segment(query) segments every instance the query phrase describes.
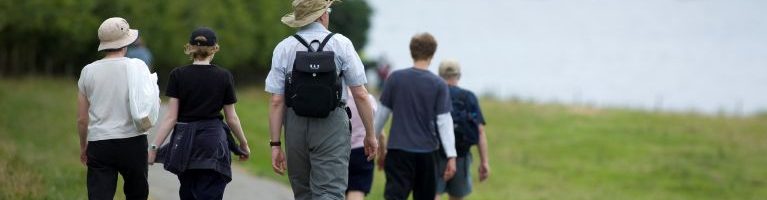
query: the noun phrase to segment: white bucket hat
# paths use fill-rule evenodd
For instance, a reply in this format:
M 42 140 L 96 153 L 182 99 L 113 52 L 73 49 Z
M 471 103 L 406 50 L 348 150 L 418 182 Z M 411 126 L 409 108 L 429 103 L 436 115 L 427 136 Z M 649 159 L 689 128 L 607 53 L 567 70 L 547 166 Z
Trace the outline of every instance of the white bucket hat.
M 340 0 L 294 0 L 292 4 L 294 11 L 285 15 L 281 19 L 282 22 L 287 25 L 294 28 L 302 27 L 313 22 L 323 15 L 326 11 L 332 4 L 334 2 Z
M 136 41 L 138 37 L 138 30 L 131 29 L 128 23 L 125 19 L 118 17 L 114 17 L 105 20 L 100 26 L 98 30 L 98 36 L 100 43 L 98 49 L 100 51 L 107 49 L 118 49 L 129 45 Z

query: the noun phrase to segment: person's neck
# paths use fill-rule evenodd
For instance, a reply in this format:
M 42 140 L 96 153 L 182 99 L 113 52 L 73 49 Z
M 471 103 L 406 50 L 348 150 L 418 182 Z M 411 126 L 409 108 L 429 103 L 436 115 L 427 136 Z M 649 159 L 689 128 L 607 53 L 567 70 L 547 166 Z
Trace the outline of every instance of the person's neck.
M 431 60 L 417 60 L 415 61 L 414 62 L 414 68 L 424 70 L 428 70 L 430 63 Z
M 321 27 L 325 27 L 324 28 L 329 30 L 328 24 L 330 23 L 327 23 L 324 21 L 320 19 L 319 19 L 315 21 L 317 23 L 321 25 L 323 26 Z
M 102 58 L 105 59 L 120 58 L 125 57 L 125 53 L 123 52 L 111 52 L 109 53 L 108 53 Z
M 447 79 L 446 82 L 449 86 L 457 86 L 459 81 L 457 81 L 459 80 L 454 78 L 452 79 Z
M 212 59 L 209 58 L 207 59 L 198 60 L 196 58 L 193 62 L 194 65 L 210 65 Z

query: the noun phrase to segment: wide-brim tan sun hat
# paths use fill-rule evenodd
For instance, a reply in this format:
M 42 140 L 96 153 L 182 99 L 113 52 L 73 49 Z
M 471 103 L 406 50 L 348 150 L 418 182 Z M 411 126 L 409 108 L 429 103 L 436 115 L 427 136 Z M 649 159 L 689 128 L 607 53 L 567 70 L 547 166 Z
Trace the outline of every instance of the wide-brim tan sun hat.
M 294 0 L 292 4 L 294 11 L 285 15 L 280 20 L 285 24 L 291 27 L 296 28 L 305 26 L 315 21 L 326 12 L 327 9 L 331 6 L 333 2 L 339 1 L 341 0 Z
M 130 29 L 128 22 L 124 19 L 119 17 L 114 17 L 106 20 L 101 24 L 98 30 L 98 36 L 100 43 L 98 47 L 98 51 L 109 49 L 117 49 L 125 47 L 133 43 L 137 40 L 139 35 L 138 30 L 134 29 Z

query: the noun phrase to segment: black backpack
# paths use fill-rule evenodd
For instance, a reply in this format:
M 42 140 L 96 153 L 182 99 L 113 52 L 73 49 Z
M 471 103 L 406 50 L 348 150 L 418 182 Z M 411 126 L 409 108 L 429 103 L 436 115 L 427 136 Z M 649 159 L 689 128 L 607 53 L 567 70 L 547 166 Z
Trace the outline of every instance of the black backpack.
M 321 118 L 325 118 L 334 110 L 339 106 L 341 98 L 341 77 L 344 72 L 338 73 L 335 62 L 335 53 L 332 51 L 323 51 L 324 46 L 335 33 L 330 33 L 320 44 L 316 51 L 302 38 L 298 35 L 293 35 L 296 39 L 308 49 L 308 51 L 297 51 L 292 71 L 286 76 L 286 105 L 293 108 L 297 115 L 306 117 Z M 319 42 L 315 39 L 312 43 Z
M 478 144 L 479 132 L 478 123 L 473 115 L 469 101 L 468 91 L 462 91 L 450 94 L 451 96 L 452 106 L 451 115 L 453 119 L 455 138 L 455 142 L 456 150 L 459 156 L 463 156 L 468 153 L 471 146 Z

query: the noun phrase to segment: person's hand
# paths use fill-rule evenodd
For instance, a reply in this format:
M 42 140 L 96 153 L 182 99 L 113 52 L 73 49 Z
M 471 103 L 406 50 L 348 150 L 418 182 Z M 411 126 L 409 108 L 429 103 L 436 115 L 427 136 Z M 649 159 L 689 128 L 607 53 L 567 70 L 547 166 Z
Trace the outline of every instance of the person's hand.
M 85 147 L 81 147 L 80 152 L 80 162 L 85 166 L 87 166 L 87 159 L 88 161 L 87 154 L 87 145 L 83 146 Z
M 479 178 L 480 182 L 482 182 L 486 180 L 489 176 L 490 172 L 490 168 L 488 163 L 483 163 L 479 165 Z
M 386 153 L 387 153 L 385 148 L 382 144 L 381 148 L 379 148 L 377 157 L 377 161 L 378 169 L 379 171 L 384 170 L 385 165 L 385 161 Z
M 386 141 L 385 136 L 382 131 L 378 138 L 379 144 L 377 164 L 379 169 L 377 170 L 381 171 L 385 169 L 385 159 L 387 152 L 387 145 Z
M 283 150 L 278 146 L 272 146 L 271 148 L 272 166 L 275 173 L 279 175 L 284 175 L 284 174 L 286 170 L 286 162 Z
M 364 143 L 365 154 L 367 157 L 367 161 L 372 161 L 376 156 L 378 148 L 378 141 L 374 134 L 368 134 L 365 136 Z
M 448 181 L 454 177 L 456 170 L 456 158 L 454 157 L 448 159 L 447 164 L 445 170 L 443 174 L 443 179 L 444 181 Z
M 147 161 L 148 165 L 153 165 L 155 163 L 157 151 L 155 150 L 148 150 Z
M 250 151 L 249 147 L 247 143 L 240 143 L 239 148 L 243 151 L 244 155 L 239 155 L 239 160 L 242 161 L 247 161 L 249 159 Z

